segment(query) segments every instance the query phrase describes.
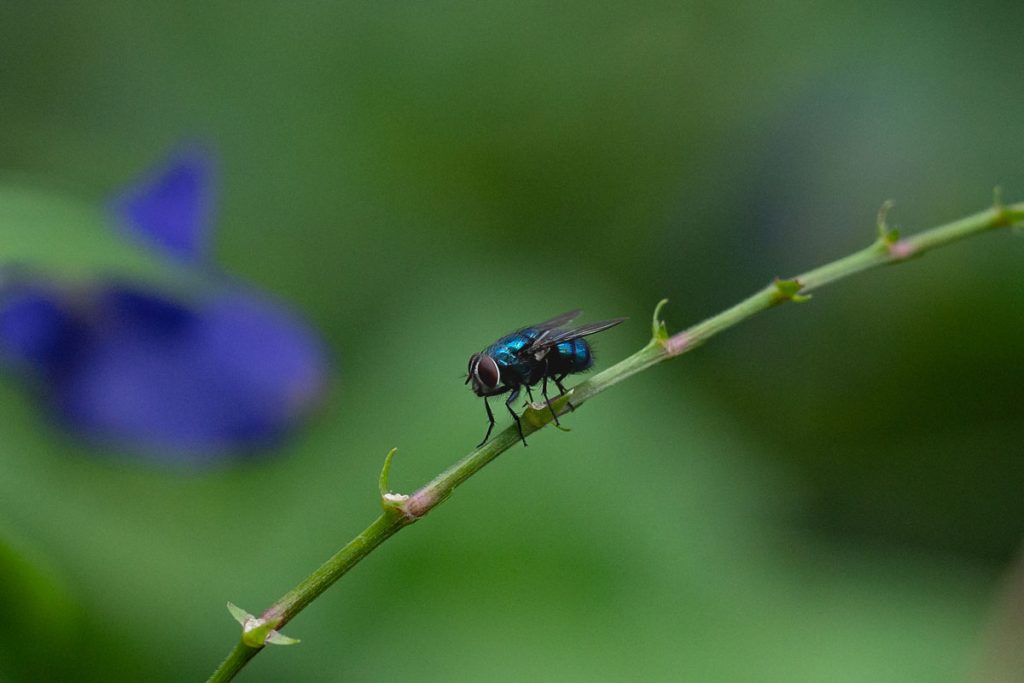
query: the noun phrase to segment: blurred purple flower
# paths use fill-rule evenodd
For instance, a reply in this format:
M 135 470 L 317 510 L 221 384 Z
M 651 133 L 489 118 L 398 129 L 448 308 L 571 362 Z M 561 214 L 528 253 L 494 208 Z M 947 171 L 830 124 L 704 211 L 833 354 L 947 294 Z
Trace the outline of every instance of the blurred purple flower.
M 66 426 L 95 441 L 190 461 L 209 459 L 267 443 L 280 436 L 314 405 L 326 382 L 327 364 L 322 345 L 314 333 L 288 310 L 250 289 L 223 284 L 194 299 L 176 299 L 134 283 L 114 281 L 62 285 L 16 272 L 9 275 L 0 292 L 0 353 L 6 362 L 28 371 L 37 378 L 47 403 Z M 210 156 L 197 149 L 175 157 L 161 172 L 122 193 L 113 205 L 121 227 L 178 260 L 203 261 L 209 240 L 212 174 Z
M 211 156 L 201 148 L 194 147 L 181 150 L 170 158 L 166 164 L 124 190 L 114 201 L 114 210 L 122 228 L 127 232 L 148 242 L 153 246 L 164 250 L 166 254 L 184 261 L 203 261 L 207 256 L 212 229 L 216 174 Z

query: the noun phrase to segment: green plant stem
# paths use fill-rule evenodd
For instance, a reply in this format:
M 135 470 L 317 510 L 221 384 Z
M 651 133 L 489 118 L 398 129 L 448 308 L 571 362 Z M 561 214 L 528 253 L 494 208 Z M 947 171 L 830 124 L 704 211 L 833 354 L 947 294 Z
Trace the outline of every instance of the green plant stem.
M 764 310 L 788 301 L 803 301 L 806 293 L 841 279 L 877 266 L 902 262 L 930 250 L 994 228 L 1016 225 L 1024 221 L 1024 203 L 1006 206 L 998 205 L 973 215 L 900 239 L 880 221 L 878 239 L 866 248 L 788 280 L 777 280 L 730 308 L 672 336 L 658 334 L 641 350 L 576 386 L 567 395 L 552 402 L 556 413 L 563 414 L 569 409 L 568 400 L 576 407 L 616 384 L 660 362 L 696 348 L 715 335 Z M 457 487 L 519 441 L 517 429 L 511 425 L 486 444 L 477 448 L 410 496 L 384 497 L 382 501 L 385 512 L 365 530 L 262 614 L 262 618 L 279 629 L 375 548 L 403 528 L 417 521 L 450 496 Z M 229 681 L 264 647 L 252 647 L 240 641 L 211 677 L 209 681 Z M 523 416 L 523 433 L 528 436 L 553 420 L 546 405 L 529 406 Z M 386 470 L 381 480 L 386 484 Z
M 262 648 L 256 648 L 250 647 L 240 640 L 221 663 L 209 679 L 209 683 L 222 683 L 232 680 L 251 658 L 255 656 Z
M 376 520 L 320 567 L 281 598 L 262 615 L 265 619 L 278 620 L 278 628 L 286 623 L 346 572 L 388 538 L 398 531 L 410 521 L 395 510 L 385 510 Z

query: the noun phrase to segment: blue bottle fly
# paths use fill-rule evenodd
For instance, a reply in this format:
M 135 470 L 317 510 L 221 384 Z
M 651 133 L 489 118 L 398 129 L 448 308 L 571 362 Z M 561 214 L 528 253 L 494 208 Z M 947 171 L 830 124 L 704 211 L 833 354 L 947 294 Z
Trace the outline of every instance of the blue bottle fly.
M 489 424 L 485 437 L 478 447 L 487 442 L 496 422 L 486 398 L 510 392 L 505 404 L 516 423 L 522 443 L 526 446 L 520 418 L 512 407 L 520 392 L 524 386 L 529 398 L 533 403 L 532 387 L 541 382 L 543 396 L 551 412 L 555 423 L 559 422 L 547 392 L 548 379 L 552 380 L 559 390 L 559 397 L 567 392 L 562 382 L 567 375 L 587 371 L 593 364 L 593 356 L 590 344 L 583 338 L 619 324 L 627 318 L 616 318 L 577 327 L 564 327 L 580 315 L 581 310 L 574 310 L 538 324 L 522 328 L 505 336 L 470 358 L 466 383 L 470 383 L 475 394 L 483 398 Z

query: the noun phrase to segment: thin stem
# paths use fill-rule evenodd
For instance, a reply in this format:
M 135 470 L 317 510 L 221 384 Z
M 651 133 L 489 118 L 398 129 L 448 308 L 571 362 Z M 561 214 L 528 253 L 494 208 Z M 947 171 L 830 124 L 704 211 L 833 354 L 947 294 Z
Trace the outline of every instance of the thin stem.
M 641 350 L 576 386 L 565 396 L 553 401 L 554 413 L 565 414 L 569 398 L 576 407 L 612 386 L 662 361 L 692 350 L 717 334 L 762 311 L 788 301 L 803 301 L 806 293 L 873 267 L 901 262 L 930 250 L 994 228 L 1010 226 L 1024 222 L 1024 203 L 1007 206 L 1000 205 L 900 240 L 880 222 L 878 239 L 866 248 L 788 280 L 777 280 L 730 308 L 670 337 L 655 338 Z M 422 517 L 450 496 L 456 488 L 520 440 L 517 428 L 510 426 L 486 444 L 474 450 L 410 496 L 382 497 L 384 513 L 352 541 L 263 613 L 262 618 L 276 629 L 281 627 L 385 540 Z M 263 648 L 248 646 L 241 640 L 211 677 L 209 681 L 229 681 Z M 528 436 L 553 420 L 552 411 L 545 405 L 527 408 L 523 416 L 523 434 Z
M 233 679 L 249 660 L 257 654 L 262 648 L 256 648 L 250 647 L 240 640 L 215 671 L 208 680 L 208 683 L 225 683 Z
M 280 628 L 379 545 L 411 521 L 396 511 L 386 510 L 369 526 L 322 565 L 264 612 L 263 618 L 277 623 L 276 628 Z

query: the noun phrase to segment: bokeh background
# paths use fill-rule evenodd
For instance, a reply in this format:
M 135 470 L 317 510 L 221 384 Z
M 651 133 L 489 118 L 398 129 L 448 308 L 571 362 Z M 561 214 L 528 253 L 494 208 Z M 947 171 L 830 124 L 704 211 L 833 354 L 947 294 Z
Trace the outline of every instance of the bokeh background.
M 778 275 L 791 275 L 868 244 L 881 201 L 896 199 L 891 221 L 912 231 L 985 208 L 997 183 L 1011 202 L 1024 199 L 1023 13 L 1016 3 L 347 3 L 343 2 L 3 3 L 0 22 L 0 258 L 58 274 L 116 273 L 120 265 L 145 278 L 150 263 L 126 258 L 101 217 L 111 195 L 187 139 L 216 148 L 222 179 L 214 252 L 220 268 L 286 303 L 320 333 L 333 359 L 330 389 L 317 409 L 275 447 L 199 468 L 91 445 L 62 429 L 15 375 L 0 379 L 0 679 L 198 680 L 208 675 L 239 635 L 224 602 L 260 611 L 367 524 L 377 513 L 376 478 L 386 451 L 398 446 L 391 487 L 410 491 L 477 444 L 485 426 L 483 407 L 461 383 L 467 357 L 512 328 L 581 306 L 590 320 L 627 314 L 631 321 L 596 340 L 602 367 L 645 344 L 654 303 L 667 296 L 669 327 L 678 329 L 726 307 Z M 1006 233 L 982 236 L 901 267 L 871 272 L 759 317 L 683 358 L 629 380 L 567 419 L 571 433 L 547 430 L 504 456 L 422 522 L 387 543 L 285 629 L 303 644 L 262 653 L 242 680 L 490 680 L 911 681 L 1024 680 L 1015 639 L 994 637 L 996 612 L 1024 530 L 1024 335 L 1023 240 Z

